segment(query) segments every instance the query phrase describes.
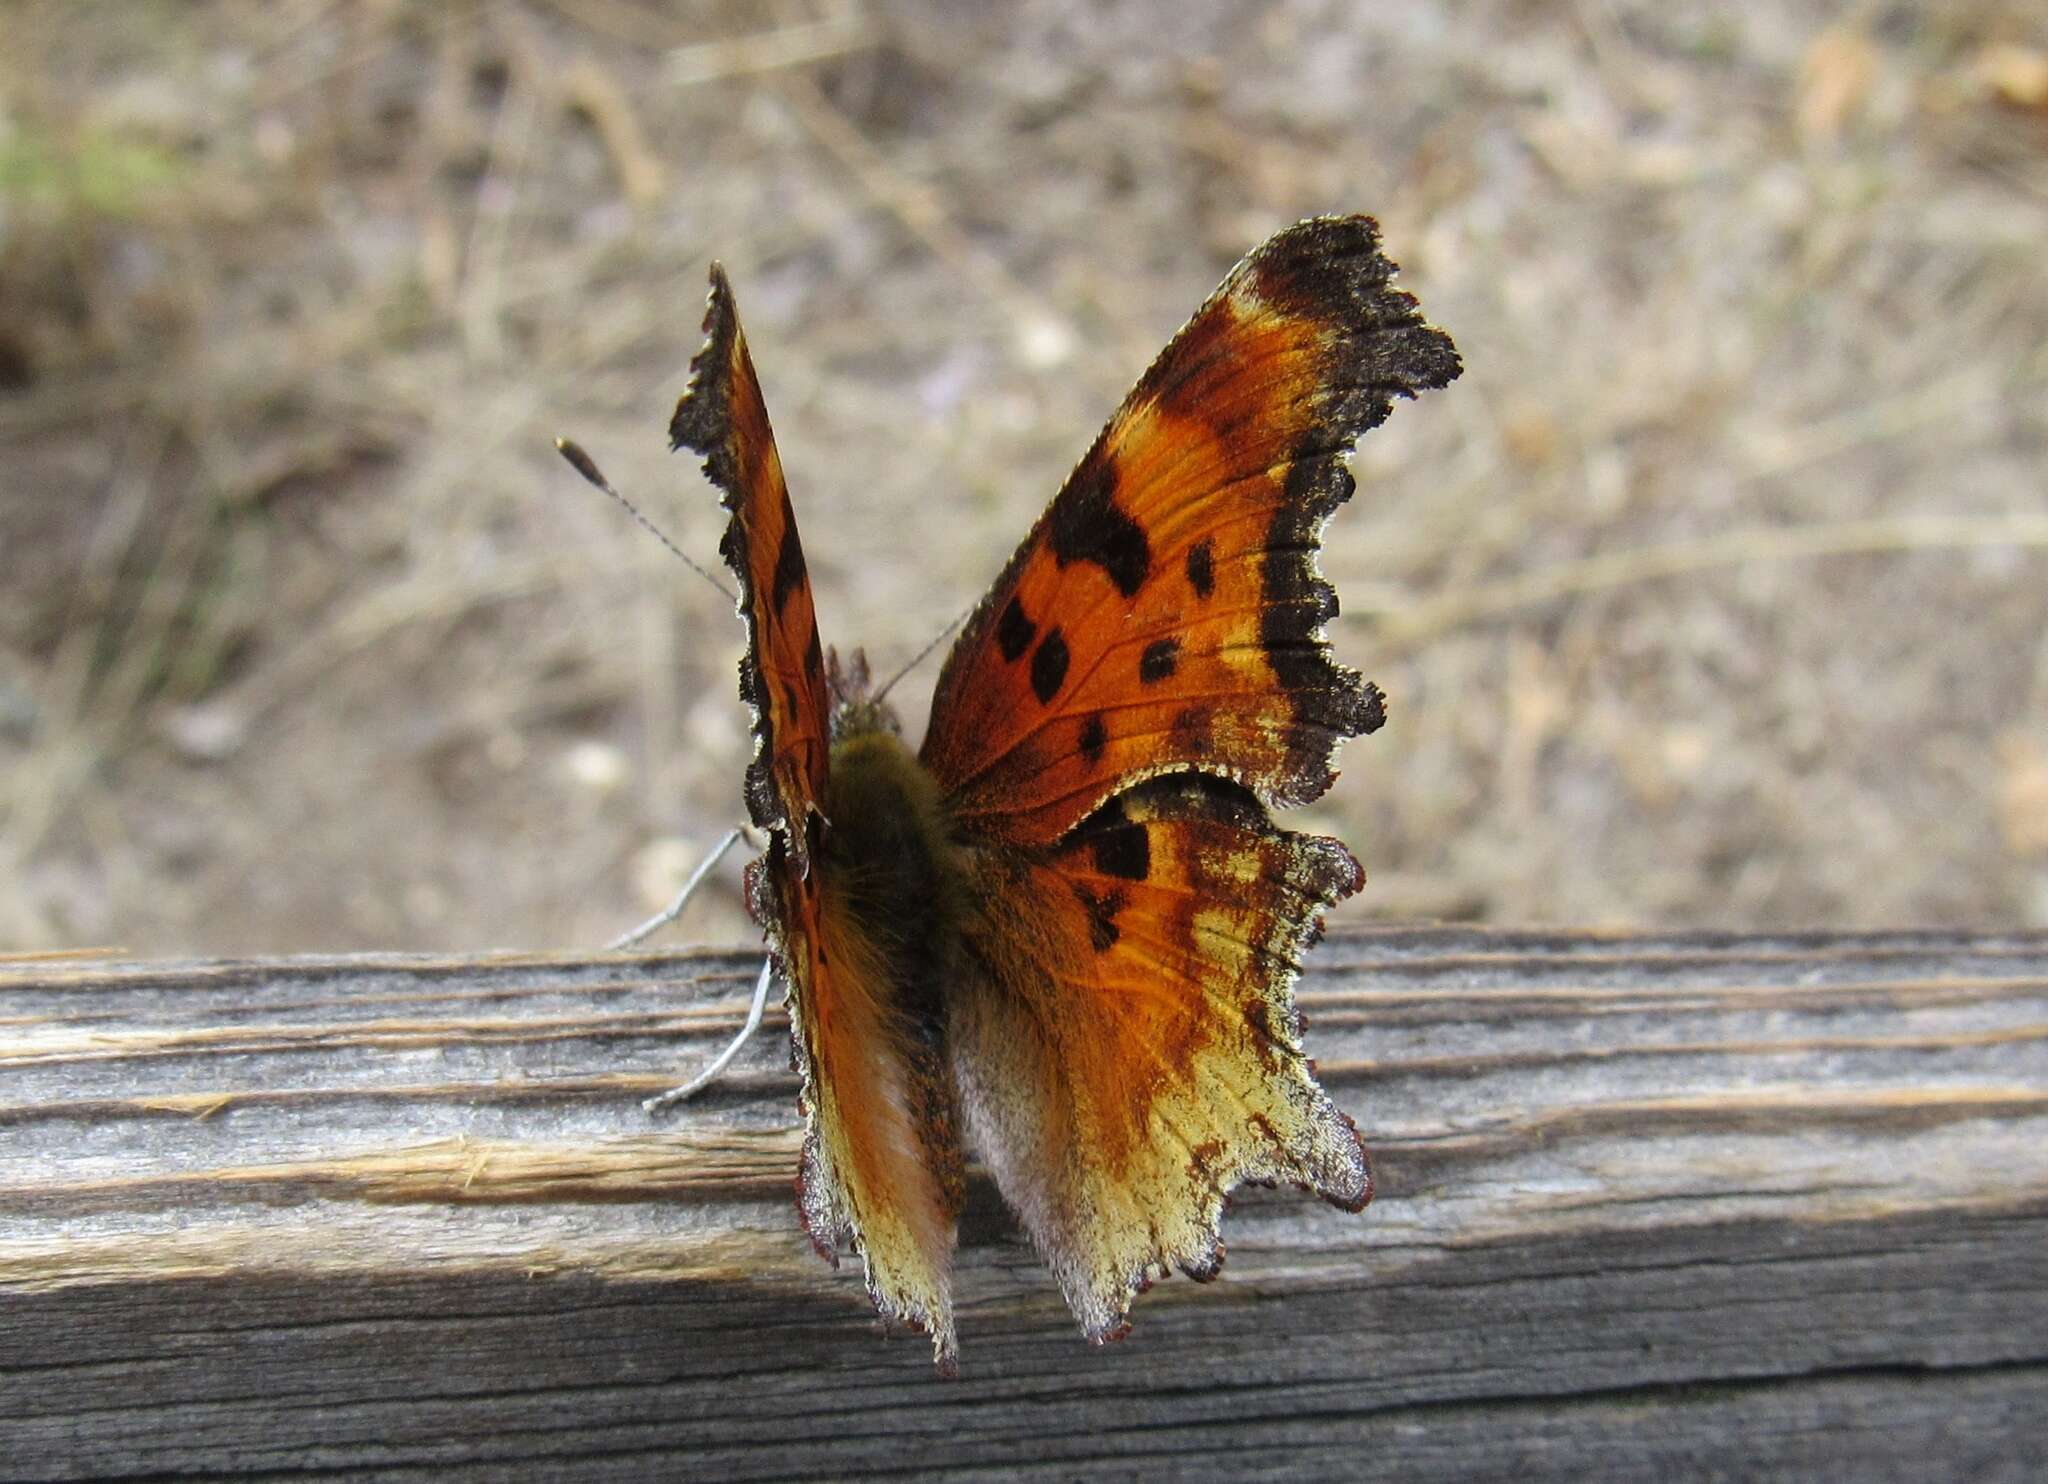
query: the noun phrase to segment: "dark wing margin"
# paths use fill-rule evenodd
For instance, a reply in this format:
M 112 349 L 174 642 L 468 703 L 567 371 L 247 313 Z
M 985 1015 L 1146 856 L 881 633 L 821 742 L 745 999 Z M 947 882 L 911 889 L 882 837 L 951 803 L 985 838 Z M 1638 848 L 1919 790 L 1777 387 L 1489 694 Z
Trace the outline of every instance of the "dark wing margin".
M 720 265 L 712 264 L 703 345 L 691 362 L 689 382 L 669 422 L 672 448 L 692 450 L 704 456 L 703 468 L 731 516 L 719 549 L 740 584 L 740 608 L 749 641 L 740 665 L 740 694 L 753 711 L 756 751 L 745 773 L 745 798 L 753 824 L 781 832 L 799 875 L 808 875 L 808 815 L 822 806 L 827 779 L 829 713 L 824 664 L 807 569 L 774 438 L 727 277 Z

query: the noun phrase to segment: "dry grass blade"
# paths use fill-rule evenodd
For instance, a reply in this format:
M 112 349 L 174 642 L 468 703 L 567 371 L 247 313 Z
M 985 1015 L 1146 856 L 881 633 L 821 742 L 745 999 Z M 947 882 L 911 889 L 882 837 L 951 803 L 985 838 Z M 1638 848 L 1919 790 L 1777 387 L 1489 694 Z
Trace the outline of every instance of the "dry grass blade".
M 667 175 L 660 159 L 652 152 L 629 96 L 610 73 L 585 57 L 572 66 L 561 85 L 567 102 L 590 117 L 618 171 L 621 189 L 636 207 L 647 208 L 659 202 L 667 188 Z
M 668 52 L 663 65 L 664 80 L 680 86 L 691 86 L 723 79 L 793 69 L 847 55 L 875 44 L 879 34 L 858 12 L 849 8 L 844 13 L 814 22 L 796 24 L 742 37 L 676 47 Z

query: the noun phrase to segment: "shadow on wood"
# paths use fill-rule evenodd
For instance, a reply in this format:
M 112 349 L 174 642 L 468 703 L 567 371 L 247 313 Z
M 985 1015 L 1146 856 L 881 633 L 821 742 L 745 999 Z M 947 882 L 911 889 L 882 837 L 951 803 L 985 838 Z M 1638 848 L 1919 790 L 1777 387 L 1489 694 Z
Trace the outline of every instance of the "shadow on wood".
M 1422 929 L 1336 933 L 1313 957 L 1302 995 L 1323 1077 L 1374 1145 L 1382 1195 L 1362 1219 L 1286 1191 L 1243 1191 L 1224 1228 L 1231 1256 L 1217 1284 L 1165 1283 L 1139 1302 L 1130 1341 L 1092 1350 L 985 1180 L 976 1181 L 960 1257 L 962 1380 L 936 1381 L 921 1337 L 882 1341 L 853 1263 L 835 1275 L 808 1251 L 789 1199 L 798 1137 L 779 1015 L 720 1085 L 669 1124 L 650 1125 L 635 1104 L 714 1052 L 740 1020 L 756 960 L 717 952 L 628 958 L 344 959 L 165 965 L 49 959 L 0 963 L 0 1477 L 335 1471 L 569 1479 L 673 1468 L 720 1479 L 938 1471 L 958 1477 L 1313 1477 L 1381 1470 L 1452 1476 L 1852 1470 L 1861 1477 L 2021 1477 L 2048 1438 L 2048 937 L 1951 935 L 1624 938 Z

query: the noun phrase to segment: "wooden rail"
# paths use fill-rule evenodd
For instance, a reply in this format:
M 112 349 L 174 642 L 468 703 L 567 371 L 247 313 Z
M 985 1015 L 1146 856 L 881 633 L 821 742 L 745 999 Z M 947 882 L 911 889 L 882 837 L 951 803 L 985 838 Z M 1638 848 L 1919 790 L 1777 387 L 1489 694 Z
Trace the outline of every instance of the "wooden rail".
M 935 1380 L 922 1338 L 881 1338 L 853 1264 L 834 1274 L 809 1253 L 791 1206 L 797 1135 L 780 1013 L 716 1089 L 658 1127 L 635 1104 L 708 1056 L 738 1024 L 755 965 L 745 956 L 358 958 L 167 964 L 69 959 L 0 960 L 0 1478 L 346 1473 L 395 1478 L 781 1478 L 929 1472 L 964 1478 L 1755 1475 L 2023 1478 L 2048 1461 L 2048 934 L 1621 937 L 1435 929 L 1336 932 L 1314 955 L 1303 995 L 1322 1078 L 1369 1136 L 1383 1193 L 1363 1218 L 1285 1191 L 1243 1191 L 1226 1224 L 1230 1261 L 1216 1284 L 1164 1283 L 1140 1301 L 1128 1342 L 1091 1350 L 985 1179 L 975 1179 L 960 1257 L 962 1379 Z

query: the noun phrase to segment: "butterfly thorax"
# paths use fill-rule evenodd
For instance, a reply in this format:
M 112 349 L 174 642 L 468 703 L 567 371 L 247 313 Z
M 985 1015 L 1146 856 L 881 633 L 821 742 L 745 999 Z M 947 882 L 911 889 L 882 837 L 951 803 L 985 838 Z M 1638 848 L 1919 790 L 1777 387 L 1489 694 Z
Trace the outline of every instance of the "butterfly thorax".
M 864 729 L 839 732 L 833 743 L 822 840 L 823 868 L 833 890 L 845 893 L 849 919 L 860 923 L 889 967 L 896 1001 L 911 1020 L 937 1028 L 937 992 L 957 922 L 959 869 L 938 784 L 901 739 L 884 707 L 875 707 L 886 715 Z
M 892 708 L 873 694 L 865 652 L 855 648 L 843 662 L 835 648 L 826 652 L 830 742 L 824 836 L 827 867 L 841 888 L 859 896 L 864 913 L 887 927 L 881 936 L 890 943 L 911 935 L 910 926 L 929 919 L 935 899 L 944 890 L 942 860 L 947 835 L 938 784 L 901 740 L 901 725 Z

